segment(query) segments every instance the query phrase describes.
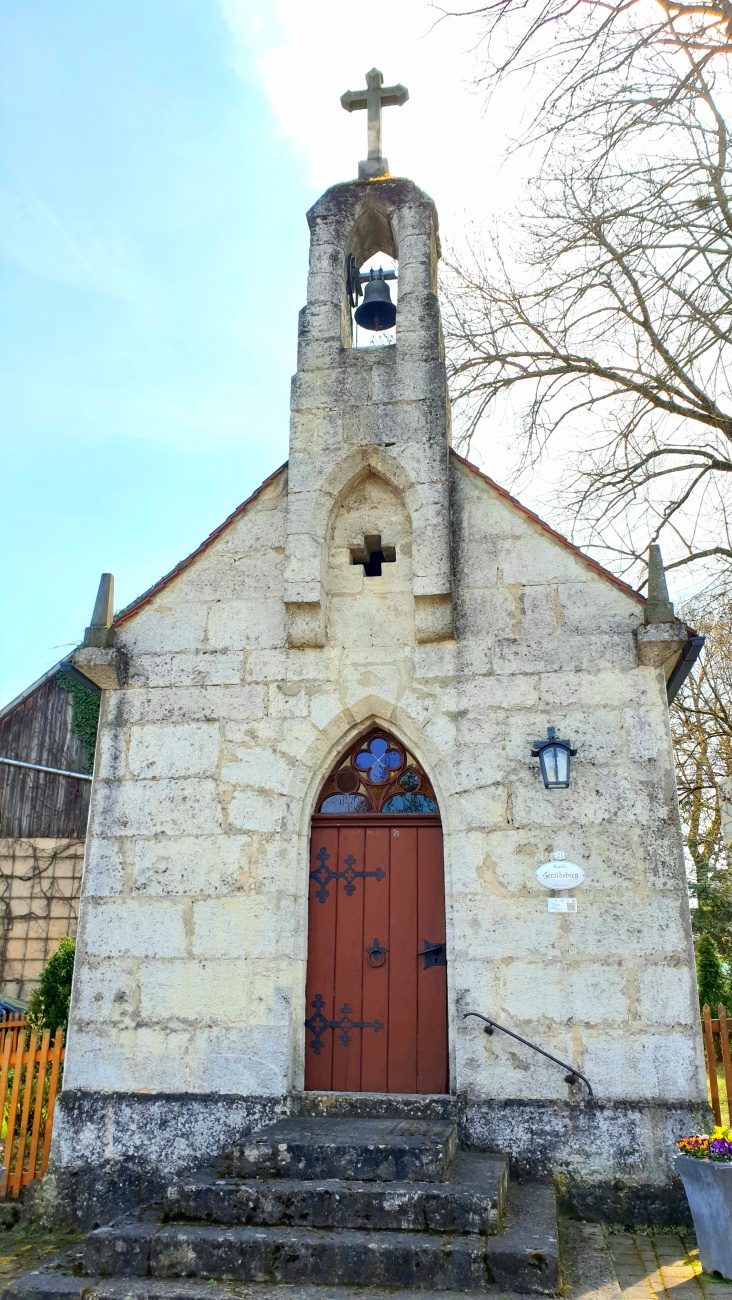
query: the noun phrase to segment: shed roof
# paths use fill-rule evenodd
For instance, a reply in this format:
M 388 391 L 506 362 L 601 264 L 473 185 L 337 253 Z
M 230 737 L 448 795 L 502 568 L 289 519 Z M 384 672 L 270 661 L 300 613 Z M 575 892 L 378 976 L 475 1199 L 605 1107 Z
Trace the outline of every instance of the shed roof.
M 0 709 L 0 722 L 52 677 L 54 677 L 61 667 L 63 661 L 59 661 L 52 666 L 40 677 L 30 685 L 17 696 Z

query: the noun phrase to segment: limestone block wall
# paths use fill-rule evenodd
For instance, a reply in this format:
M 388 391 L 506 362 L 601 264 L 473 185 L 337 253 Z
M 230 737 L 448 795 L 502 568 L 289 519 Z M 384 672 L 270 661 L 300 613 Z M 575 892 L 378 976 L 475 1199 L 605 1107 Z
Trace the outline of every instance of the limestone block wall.
M 699 1102 L 705 1097 L 689 924 L 662 672 L 638 666 L 635 630 L 643 614 L 639 601 L 601 576 L 456 457 L 451 460 L 454 639 L 420 645 L 415 634 L 410 564 L 414 524 L 402 488 L 377 450 L 357 488 L 346 484 L 330 515 L 324 571 L 329 613 L 323 647 L 294 649 L 287 645 L 284 572 L 288 510 L 286 472 L 279 475 L 191 566 L 119 628 L 119 641 L 130 658 L 127 685 L 104 696 L 91 812 L 65 1088 L 281 1095 L 303 1086 L 309 820 L 320 785 L 343 747 L 375 721 L 395 730 L 424 765 L 438 794 L 445 836 L 452 1088 L 474 1098 L 565 1098 L 563 1072 L 461 1017 L 471 1008 L 492 1015 L 586 1072 L 601 1099 Z M 533 871 L 554 850 L 562 850 L 587 870 L 575 915 L 550 915 Z M 546 792 L 529 749 L 552 723 L 579 748 L 569 791 Z M 376 516 L 387 520 L 398 555 L 376 586 L 345 558 L 351 540 Z
M 4 995 L 25 1002 L 29 1000 L 37 985 L 45 965 L 63 937 L 76 934 L 78 908 L 84 851 L 84 839 L 35 838 L 0 838 L 0 989 Z

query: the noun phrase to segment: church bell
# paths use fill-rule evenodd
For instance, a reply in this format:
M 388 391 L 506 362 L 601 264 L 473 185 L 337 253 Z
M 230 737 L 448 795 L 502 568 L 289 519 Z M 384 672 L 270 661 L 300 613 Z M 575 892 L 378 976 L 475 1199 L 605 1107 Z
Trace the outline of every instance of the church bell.
M 363 301 L 354 314 L 355 321 L 362 328 L 373 331 L 382 331 L 392 327 L 396 318 L 396 306 L 391 300 L 389 285 L 385 282 L 383 270 L 371 270 L 369 278 L 365 285 Z

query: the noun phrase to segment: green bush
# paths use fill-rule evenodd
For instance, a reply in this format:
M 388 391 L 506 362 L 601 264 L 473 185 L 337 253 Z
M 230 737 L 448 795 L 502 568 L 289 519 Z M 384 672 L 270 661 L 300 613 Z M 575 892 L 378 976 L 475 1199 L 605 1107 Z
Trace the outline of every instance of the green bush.
M 65 1036 L 68 1021 L 76 942 L 75 938 L 67 937 L 61 940 L 55 953 L 50 957 L 41 977 L 38 989 L 34 993 L 28 1006 L 27 1019 L 30 1028 L 39 1032 L 45 1029 L 50 1030 L 52 1041 L 57 1028 L 62 1028 Z
M 696 963 L 700 1008 L 708 1004 L 714 1017 L 717 1007 L 720 1002 L 728 1004 L 730 991 L 727 981 L 727 972 L 722 962 L 714 940 L 710 935 L 706 934 L 701 936 L 696 945 Z

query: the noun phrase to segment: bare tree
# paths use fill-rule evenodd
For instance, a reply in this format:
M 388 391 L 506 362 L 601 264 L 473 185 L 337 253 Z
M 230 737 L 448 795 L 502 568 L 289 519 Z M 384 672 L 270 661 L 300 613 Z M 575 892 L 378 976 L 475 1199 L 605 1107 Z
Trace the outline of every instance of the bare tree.
M 687 848 L 695 873 L 690 888 L 699 905 L 692 915 L 696 934 L 711 933 L 720 951 L 729 960 L 732 956 L 732 853 L 721 832 L 721 807 L 724 796 L 724 784 L 732 775 L 732 594 L 723 591 L 715 596 L 697 599 L 682 612 L 708 639 L 698 670 L 687 679 L 671 710 L 680 807 Z
M 459 439 L 466 446 L 483 420 L 511 396 L 520 398 L 520 466 L 533 468 L 545 454 L 567 456 L 561 496 L 577 540 L 606 552 L 618 568 L 638 572 L 649 542 L 661 539 L 669 568 L 706 561 L 690 578 L 728 573 L 732 550 L 732 394 L 732 208 L 728 130 L 732 4 L 672 5 L 654 0 L 500 0 L 471 12 L 485 39 L 487 86 L 519 69 L 536 73 L 546 89 L 526 138 L 543 153 L 530 198 L 515 233 L 495 237 L 460 262 L 452 260 L 446 278 L 446 335 Z

